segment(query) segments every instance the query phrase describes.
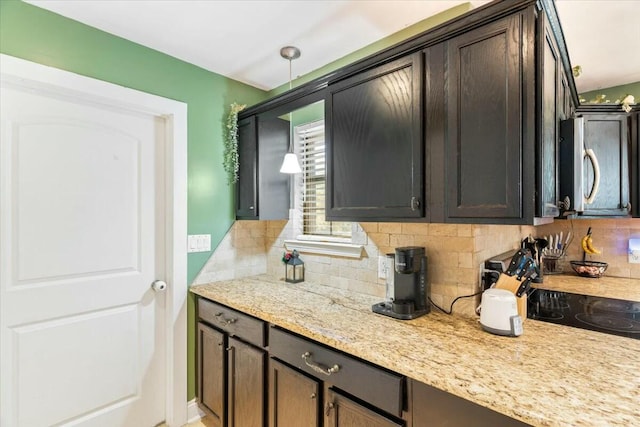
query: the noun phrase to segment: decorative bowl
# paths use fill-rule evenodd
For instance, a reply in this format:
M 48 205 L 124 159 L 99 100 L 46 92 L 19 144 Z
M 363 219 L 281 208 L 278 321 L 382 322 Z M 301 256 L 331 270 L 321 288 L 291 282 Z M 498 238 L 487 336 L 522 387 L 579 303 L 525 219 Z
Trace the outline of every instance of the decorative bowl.
M 569 261 L 573 269 L 579 276 L 593 278 L 598 278 L 602 276 L 608 266 L 607 262 L 587 261 Z

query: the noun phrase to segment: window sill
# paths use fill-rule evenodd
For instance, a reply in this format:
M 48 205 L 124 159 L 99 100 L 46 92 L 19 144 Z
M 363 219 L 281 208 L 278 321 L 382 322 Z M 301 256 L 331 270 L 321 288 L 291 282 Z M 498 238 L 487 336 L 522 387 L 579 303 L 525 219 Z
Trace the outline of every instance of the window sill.
M 284 244 L 286 251 L 291 251 L 296 250 L 301 253 L 307 253 L 338 256 L 352 258 L 361 258 L 362 254 L 363 245 L 359 245 L 348 243 L 333 242 L 325 241 L 303 240 L 285 240 Z

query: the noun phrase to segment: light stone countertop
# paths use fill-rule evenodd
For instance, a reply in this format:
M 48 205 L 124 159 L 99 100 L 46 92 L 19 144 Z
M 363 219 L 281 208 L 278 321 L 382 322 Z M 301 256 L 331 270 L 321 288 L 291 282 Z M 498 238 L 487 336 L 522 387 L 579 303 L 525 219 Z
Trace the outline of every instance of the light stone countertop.
M 606 276 L 606 274 L 600 278 L 586 278 L 571 274 L 551 275 L 545 275 L 543 279 L 543 283 L 533 285 L 536 287 L 556 291 L 561 291 L 579 294 L 628 300 L 640 302 L 640 279 L 623 278 Z
M 190 291 L 350 354 L 530 424 L 538 426 L 623 426 L 640 425 L 640 340 L 632 339 L 531 320 L 524 321 L 524 334 L 516 338 L 495 336 L 481 330 L 478 320 L 434 312 L 415 320 L 401 321 L 372 313 L 371 306 L 380 299 L 307 282 L 293 285 L 268 276 L 255 277 L 191 286 Z

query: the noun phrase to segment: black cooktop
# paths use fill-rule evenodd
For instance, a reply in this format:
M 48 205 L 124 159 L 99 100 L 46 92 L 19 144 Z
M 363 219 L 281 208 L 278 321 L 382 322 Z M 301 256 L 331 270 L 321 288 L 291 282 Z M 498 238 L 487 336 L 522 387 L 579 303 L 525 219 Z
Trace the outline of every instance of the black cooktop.
M 532 288 L 529 293 L 528 298 L 527 317 L 532 319 L 590 330 L 637 339 L 640 339 L 640 302 L 575 294 L 566 292 L 553 291 L 536 288 Z

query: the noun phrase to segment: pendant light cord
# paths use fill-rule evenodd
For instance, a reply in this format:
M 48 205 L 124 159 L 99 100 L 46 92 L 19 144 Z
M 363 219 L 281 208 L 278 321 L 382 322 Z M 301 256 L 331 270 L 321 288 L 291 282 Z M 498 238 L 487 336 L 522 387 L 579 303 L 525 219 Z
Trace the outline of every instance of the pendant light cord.
M 289 114 L 290 130 L 290 137 L 288 153 L 294 153 L 293 148 L 293 128 L 292 117 L 292 113 L 290 110 Z M 290 58 L 288 59 L 289 63 L 289 90 L 293 89 L 292 88 L 292 59 Z

